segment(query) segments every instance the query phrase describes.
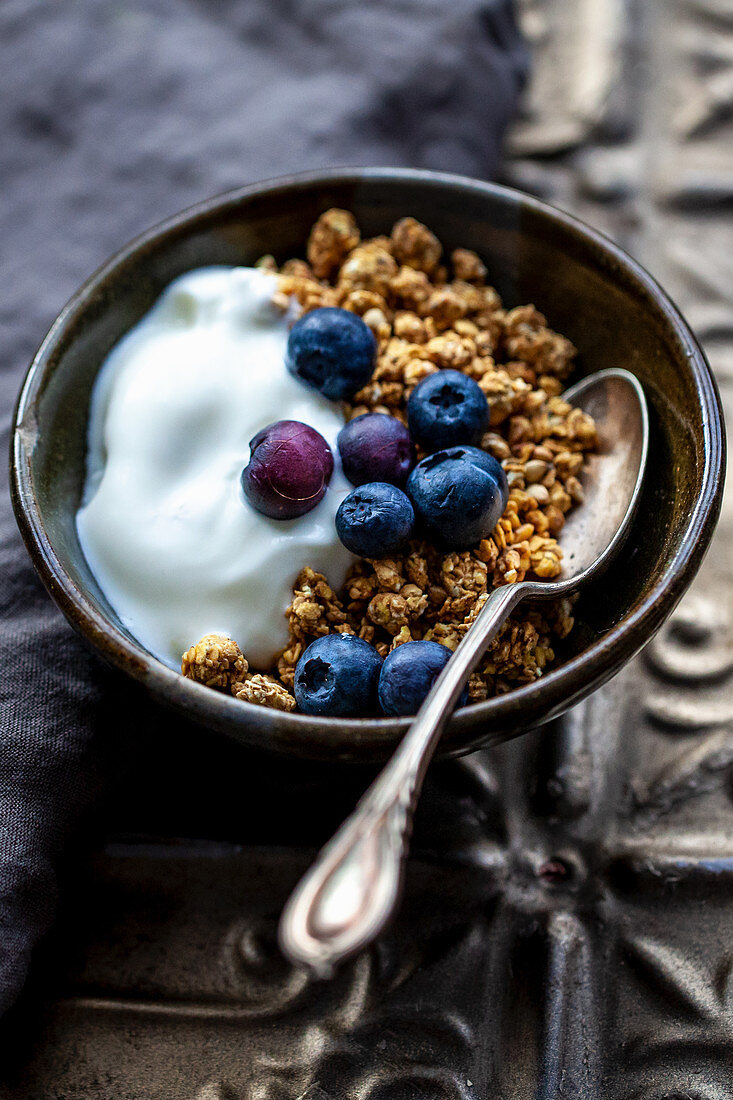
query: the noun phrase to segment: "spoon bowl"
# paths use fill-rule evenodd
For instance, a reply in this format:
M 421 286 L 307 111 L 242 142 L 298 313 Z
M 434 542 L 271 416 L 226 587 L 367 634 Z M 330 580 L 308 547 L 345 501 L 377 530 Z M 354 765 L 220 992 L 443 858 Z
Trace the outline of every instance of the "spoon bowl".
M 562 531 L 563 575 L 560 581 L 541 586 L 556 597 L 577 586 L 607 566 L 626 538 L 639 501 L 648 452 L 649 426 L 646 402 L 640 382 L 626 370 L 606 370 L 582 381 L 565 392 L 564 399 L 593 417 L 598 431 L 598 448 L 587 456 L 583 474 L 584 503 L 569 513 Z
M 610 369 L 584 380 L 565 392 L 565 400 L 595 417 L 599 447 L 587 463 L 583 481 L 585 503 L 571 515 L 563 530 L 564 569 L 559 581 L 524 581 L 492 590 L 477 619 L 441 673 L 396 752 L 355 809 L 301 881 L 285 907 L 280 926 L 280 943 L 285 954 L 297 965 L 306 966 L 322 977 L 330 974 L 337 963 L 367 945 L 382 931 L 398 904 L 413 815 L 427 767 L 466 682 L 510 612 L 524 599 L 556 599 L 570 594 L 606 569 L 627 536 L 641 493 L 648 452 L 649 424 L 644 392 L 636 378 L 624 370 Z

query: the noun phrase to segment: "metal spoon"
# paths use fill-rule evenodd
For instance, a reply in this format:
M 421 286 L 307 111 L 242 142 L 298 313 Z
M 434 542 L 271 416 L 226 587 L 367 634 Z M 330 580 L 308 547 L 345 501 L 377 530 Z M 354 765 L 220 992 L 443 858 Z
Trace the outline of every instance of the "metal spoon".
M 466 681 L 510 612 L 524 599 L 547 600 L 567 596 L 606 568 L 626 537 L 639 498 L 648 450 L 648 416 L 643 390 L 633 375 L 621 369 L 602 371 L 578 383 L 563 395 L 569 402 L 594 416 L 598 430 L 599 448 L 589 458 L 584 475 L 585 503 L 570 513 L 562 534 L 564 577 L 554 582 L 524 581 L 493 590 L 472 627 L 444 669 L 389 763 L 295 889 L 282 914 L 279 932 L 281 949 L 289 959 L 325 978 L 338 962 L 367 945 L 380 933 L 392 915 L 399 898 L 412 818 L 429 762 Z

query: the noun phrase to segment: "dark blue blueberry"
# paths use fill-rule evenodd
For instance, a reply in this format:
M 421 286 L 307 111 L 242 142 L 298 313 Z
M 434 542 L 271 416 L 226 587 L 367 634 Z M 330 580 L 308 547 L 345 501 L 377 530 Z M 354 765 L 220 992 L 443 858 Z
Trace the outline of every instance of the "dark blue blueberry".
M 390 653 L 384 661 L 379 680 L 379 701 L 384 713 L 390 716 L 415 715 L 453 653 L 444 645 L 431 641 L 412 641 L 399 646 Z M 468 691 L 466 687 L 460 696 L 457 706 L 464 706 L 468 699 Z
M 383 660 L 368 642 L 353 635 L 333 634 L 316 639 L 303 653 L 296 667 L 294 682 L 294 694 L 298 705 L 303 714 L 336 717 L 353 717 L 373 715 L 378 709 L 378 685 Z
M 368 558 L 380 558 L 397 552 L 403 548 L 412 535 L 415 522 L 413 506 L 405 492 L 390 484 L 382 482 L 373 482 L 357 487 L 344 498 L 336 513 L 335 523 L 338 536 L 346 548 L 357 555 Z
M 477 448 L 466 446 L 440 451 L 425 458 L 415 467 L 408 479 L 406 490 L 413 504 L 418 525 L 427 538 L 445 549 L 462 550 L 475 545 L 482 539 L 489 537 L 505 509 L 508 498 L 508 485 L 504 470 L 493 456 Z
M 345 475 L 355 486 L 374 481 L 386 482 L 403 486 L 414 462 L 414 450 L 408 428 L 395 417 L 381 413 L 366 413 L 351 420 L 339 433 L 337 443 Z
M 486 398 L 475 380 L 456 370 L 442 370 L 427 377 L 414 389 L 407 403 L 408 424 L 413 438 L 426 450 L 430 452 L 460 444 L 473 444 L 479 441 L 488 425 L 489 417 L 489 406 Z
M 323 307 L 307 313 L 295 323 L 289 335 L 286 354 L 286 364 L 289 371 L 331 400 L 348 400 L 369 381 L 373 370 L 377 346 L 374 335 L 362 319 L 352 312 L 333 307 Z

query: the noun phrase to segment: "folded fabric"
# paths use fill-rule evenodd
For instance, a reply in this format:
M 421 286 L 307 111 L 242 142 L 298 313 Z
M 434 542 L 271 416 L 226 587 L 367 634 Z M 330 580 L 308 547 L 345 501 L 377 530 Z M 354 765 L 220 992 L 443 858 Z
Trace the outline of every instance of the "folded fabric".
M 272 175 L 337 164 L 410 165 L 489 176 L 496 170 L 503 132 L 515 109 L 526 70 L 526 53 L 508 0 L 298 0 L 125 0 L 77 0 L 72 6 L 48 0 L 7 0 L 0 8 L 0 123 L 5 166 L 0 224 L 5 265 L 0 323 L 0 406 L 5 447 L 15 395 L 34 347 L 69 294 L 112 250 L 153 222 L 209 194 Z M 12 1003 L 23 983 L 32 949 L 53 918 L 58 858 L 68 837 L 107 780 L 111 739 L 134 755 L 142 705 L 137 694 L 105 671 L 73 634 L 38 584 L 17 533 L 6 488 L 0 503 L 0 1012 Z M 146 718 L 162 730 L 172 719 L 145 702 Z

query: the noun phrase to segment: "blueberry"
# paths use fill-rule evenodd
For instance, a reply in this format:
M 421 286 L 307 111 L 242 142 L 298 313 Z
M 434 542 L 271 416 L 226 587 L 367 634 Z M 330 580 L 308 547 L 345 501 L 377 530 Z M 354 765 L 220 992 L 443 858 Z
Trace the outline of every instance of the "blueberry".
M 368 642 L 353 635 L 332 634 L 316 639 L 303 653 L 296 667 L 294 683 L 294 695 L 301 711 L 311 715 L 336 717 L 367 716 L 379 710 L 377 693 L 382 660 L 377 651 Z
M 345 476 L 356 486 L 372 481 L 381 481 L 403 486 L 414 462 L 414 450 L 408 429 L 395 417 L 381 413 L 366 413 L 351 420 L 339 433 L 337 443 Z
M 283 420 L 272 424 L 261 430 L 250 442 L 250 462 L 242 471 L 241 482 L 246 499 L 257 511 L 273 519 L 284 520 L 301 516 L 316 506 L 323 497 L 334 468 L 333 454 L 327 442 L 315 429 L 299 421 Z
M 423 379 L 413 391 L 407 403 L 408 424 L 413 438 L 426 450 L 430 452 L 460 444 L 473 444 L 479 441 L 489 422 L 489 408 L 487 400 L 477 383 L 471 378 L 457 370 L 442 370 Z
M 348 400 L 369 381 L 373 370 L 377 346 L 374 335 L 362 319 L 352 312 L 333 307 L 322 307 L 307 313 L 295 323 L 289 335 L 286 354 L 286 364 L 289 371 L 331 400 Z
M 406 490 L 412 501 L 419 526 L 427 538 L 445 549 L 462 550 L 475 545 L 482 539 L 489 537 L 505 509 L 508 498 L 508 485 L 504 470 L 494 457 L 474 447 L 464 446 L 440 451 L 425 458 L 415 467 L 408 479 Z
M 379 702 L 385 714 L 392 716 L 415 715 L 453 653 L 444 645 L 431 641 L 412 641 L 399 646 L 390 653 L 384 661 L 379 680 Z M 457 706 L 464 706 L 468 699 L 468 691 L 466 687 L 460 696 Z
M 337 533 L 344 546 L 354 553 L 366 558 L 380 558 L 399 551 L 403 548 L 413 533 L 415 518 L 413 507 L 406 493 L 389 483 L 373 482 L 357 487 L 345 497 L 338 509 L 335 519 Z

